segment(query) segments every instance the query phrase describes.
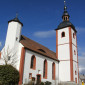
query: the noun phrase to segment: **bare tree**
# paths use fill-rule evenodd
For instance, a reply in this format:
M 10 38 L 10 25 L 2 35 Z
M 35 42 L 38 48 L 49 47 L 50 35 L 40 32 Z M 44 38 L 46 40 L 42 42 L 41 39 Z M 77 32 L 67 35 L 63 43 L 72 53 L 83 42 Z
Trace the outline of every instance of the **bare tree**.
M 18 61 L 17 52 L 15 50 L 11 49 L 10 50 L 8 46 L 7 48 L 4 47 L 1 53 L 2 55 L 1 59 L 4 61 L 5 65 L 8 65 L 6 64 L 11 65 L 14 67 L 16 67 L 16 65 Z

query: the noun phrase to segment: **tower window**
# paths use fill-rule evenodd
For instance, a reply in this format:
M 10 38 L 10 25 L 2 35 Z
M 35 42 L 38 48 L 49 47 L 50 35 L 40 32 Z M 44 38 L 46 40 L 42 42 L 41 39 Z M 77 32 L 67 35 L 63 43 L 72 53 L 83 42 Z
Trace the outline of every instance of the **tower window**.
M 64 16 L 64 20 L 65 22 L 65 18 Z
M 75 82 L 77 83 L 77 78 L 75 78 Z
M 67 16 L 66 19 L 67 21 Z
M 16 42 L 18 39 L 18 37 L 16 37 Z
M 0 53 L 0 59 L 1 57 L 1 51 Z
M 75 33 L 73 33 L 73 37 L 75 40 Z
M 47 79 L 47 60 L 44 60 L 43 71 L 43 78 Z
M 8 60 L 10 60 L 10 58 L 12 57 L 8 56 Z
M 74 49 L 74 55 L 76 55 L 76 51 Z
M 65 32 L 62 32 L 61 35 L 61 37 L 65 37 Z
M 31 66 L 29 66 L 33 69 L 36 69 L 36 57 L 33 55 L 31 58 Z
M 52 79 L 55 80 L 55 63 L 53 61 L 52 66 Z
M 75 75 L 77 75 L 77 72 L 75 70 Z

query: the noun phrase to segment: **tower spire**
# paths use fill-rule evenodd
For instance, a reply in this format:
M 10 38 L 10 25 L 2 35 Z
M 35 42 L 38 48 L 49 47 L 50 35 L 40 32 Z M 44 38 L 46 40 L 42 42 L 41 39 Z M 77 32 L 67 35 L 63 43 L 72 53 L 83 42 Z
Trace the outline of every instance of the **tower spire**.
M 18 13 L 16 11 L 16 18 L 18 18 Z
M 70 17 L 67 11 L 66 1 L 64 0 L 64 12 L 62 16 L 63 21 L 69 21 L 69 17 Z
M 64 11 L 67 11 L 66 2 L 65 0 L 64 1 Z

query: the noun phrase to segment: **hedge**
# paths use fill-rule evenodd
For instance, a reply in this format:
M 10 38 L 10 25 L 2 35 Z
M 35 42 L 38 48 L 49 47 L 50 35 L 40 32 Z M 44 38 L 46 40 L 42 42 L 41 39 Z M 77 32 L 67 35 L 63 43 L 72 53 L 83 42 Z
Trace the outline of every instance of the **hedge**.
M 19 79 L 19 73 L 13 66 L 9 65 L 0 65 L 0 85 L 18 85 Z

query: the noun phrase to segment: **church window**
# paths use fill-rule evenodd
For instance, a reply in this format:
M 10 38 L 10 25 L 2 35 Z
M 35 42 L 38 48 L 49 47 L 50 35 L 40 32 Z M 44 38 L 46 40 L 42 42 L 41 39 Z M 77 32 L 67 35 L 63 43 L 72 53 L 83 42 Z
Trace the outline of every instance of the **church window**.
M 8 56 L 8 60 L 10 60 L 10 58 L 12 57 Z
M 29 66 L 33 69 L 36 69 L 36 57 L 33 55 L 31 58 L 31 66 Z
M 75 70 L 75 75 L 77 75 L 77 72 Z
M 73 37 L 75 40 L 75 33 L 73 33 Z
M 74 49 L 74 55 L 76 55 L 76 51 Z
M 62 32 L 61 37 L 65 37 L 65 32 Z
M 52 66 L 52 79 L 55 80 L 55 63 L 53 61 Z
M 43 71 L 43 78 L 47 79 L 47 60 L 44 60 Z
M 75 78 L 75 82 L 77 83 L 77 78 Z
M 0 53 L 0 59 L 1 57 L 1 51 Z
M 18 39 L 18 37 L 16 37 L 16 42 Z
M 32 79 L 32 73 L 29 73 L 29 79 Z

